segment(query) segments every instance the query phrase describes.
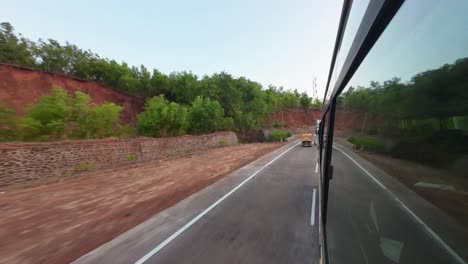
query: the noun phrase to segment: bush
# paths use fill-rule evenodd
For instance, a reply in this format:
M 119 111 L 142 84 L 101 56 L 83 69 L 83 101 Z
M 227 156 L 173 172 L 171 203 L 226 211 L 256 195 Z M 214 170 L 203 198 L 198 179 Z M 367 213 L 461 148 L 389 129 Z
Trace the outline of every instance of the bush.
M 278 142 L 283 142 L 284 140 L 292 135 L 291 132 L 285 132 L 277 130 L 272 132 L 269 137 L 269 141 Z
M 135 154 L 127 154 L 125 157 L 125 158 L 128 162 L 132 162 L 136 161 L 137 158 Z
M 379 132 L 379 128 L 374 126 L 375 127 L 371 127 L 365 130 L 364 132 L 369 135 L 377 135 Z
M 82 173 L 91 171 L 96 168 L 96 162 L 94 161 L 91 161 L 87 162 L 81 162 L 74 168 L 73 173 L 74 174 Z
M 16 136 L 16 126 L 15 115 L 15 111 L 9 108 L 1 102 L 0 103 L 0 141 L 7 141 L 14 140 Z
M 120 123 L 120 113 L 124 108 L 113 103 L 105 103 L 101 105 L 96 105 L 92 103 L 89 95 L 76 91 L 74 96 L 69 96 L 66 91 L 59 87 L 55 87 L 50 94 L 42 96 L 37 103 L 26 108 L 26 115 L 19 120 L 19 129 L 18 133 L 20 138 L 27 141 L 38 141 L 57 140 L 69 138 L 77 139 L 84 138 L 101 138 L 113 136 L 119 136 L 123 132 Z
M 141 134 L 146 136 L 157 137 L 176 136 L 184 134 L 188 124 L 187 118 L 188 114 L 186 108 L 175 103 L 171 103 L 165 99 L 163 95 L 155 97 L 148 100 L 145 105 L 145 111 L 138 115 L 138 129 Z
M 47 135 L 43 135 L 42 130 L 43 125 L 42 125 L 40 121 L 37 120 L 30 117 L 23 117 L 25 118 L 21 118 L 19 126 L 20 128 L 20 136 L 22 140 L 29 141 L 35 140 L 44 141 L 48 139 Z
M 280 128 L 281 126 L 281 125 L 276 119 L 273 124 L 273 127 L 276 128 Z
M 30 106 L 25 110 L 27 114 L 22 123 L 26 123 L 24 126 L 34 127 L 34 133 L 28 133 L 27 137 L 35 137 L 48 136 L 54 139 L 60 139 L 65 133 L 66 125 L 72 118 L 73 109 L 72 98 L 69 97 L 65 90 L 56 86 L 49 95 L 45 95 L 40 98 L 38 103 Z
M 188 113 L 189 130 L 191 134 L 201 134 L 212 133 L 217 131 L 228 130 L 234 128 L 234 123 L 233 119 L 229 117 L 225 117 L 225 113 L 224 110 L 219 102 L 206 97 L 197 96 L 193 102 L 191 107 Z
M 350 137 L 346 140 L 351 143 L 358 149 L 362 149 L 370 151 L 379 152 L 386 152 L 385 144 L 377 139 L 378 138 L 370 137 Z
M 131 126 L 127 124 L 128 125 L 121 126 L 120 129 L 119 138 L 122 139 L 127 139 L 135 137 L 137 133 L 136 134 L 136 129 Z
M 86 138 L 103 138 L 118 135 L 121 133 L 121 127 L 119 123 L 120 119 L 120 114 L 123 109 L 124 108 L 113 103 L 104 103 L 103 105 L 91 107 L 83 121 L 79 124 L 80 130 L 85 132 Z

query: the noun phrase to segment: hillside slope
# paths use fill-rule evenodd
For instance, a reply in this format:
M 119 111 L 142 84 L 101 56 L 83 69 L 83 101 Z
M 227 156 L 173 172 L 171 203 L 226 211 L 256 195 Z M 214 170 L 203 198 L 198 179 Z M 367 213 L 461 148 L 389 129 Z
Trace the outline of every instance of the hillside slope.
M 316 124 L 316 120 L 320 118 L 320 110 L 316 109 L 310 110 L 310 113 L 308 114 L 301 108 L 294 109 L 288 109 L 284 111 L 274 114 L 267 119 L 267 124 L 272 125 L 276 120 L 279 124 L 283 124 L 289 127 L 293 127 L 298 128 L 304 127 L 315 126 Z
M 19 114 L 23 114 L 26 106 L 36 102 L 43 95 L 49 93 L 54 86 L 60 86 L 70 93 L 77 91 L 81 91 L 90 95 L 94 103 L 100 104 L 104 102 L 112 102 L 124 107 L 121 117 L 123 124 L 135 124 L 137 114 L 143 110 L 144 100 L 109 88 L 90 81 L 85 81 L 56 74 L 48 73 L 6 64 L 0 64 L 0 101 L 4 103 L 9 107 L 13 109 Z

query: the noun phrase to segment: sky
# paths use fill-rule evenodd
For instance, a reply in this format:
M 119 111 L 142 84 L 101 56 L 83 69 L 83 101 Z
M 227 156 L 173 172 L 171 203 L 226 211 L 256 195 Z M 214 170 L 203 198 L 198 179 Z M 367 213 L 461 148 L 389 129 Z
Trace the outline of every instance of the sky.
M 216 0 L 114 1 L 57 1 L 53 0 L 33 1 L 9 1 L 1 0 L 0 21 L 11 23 L 17 32 L 32 40 L 52 38 L 63 43 L 67 41 L 83 49 L 88 49 L 103 57 L 138 66 L 143 64 L 150 69 L 155 68 L 165 73 L 176 71 L 190 71 L 199 76 L 225 71 L 237 77 L 244 76 L 265 86 L 271 84 L 312 94 L 313 79 L 316 78 L 319 99 L 323 97 L 343 0 L 238 0 L 224 1 Z

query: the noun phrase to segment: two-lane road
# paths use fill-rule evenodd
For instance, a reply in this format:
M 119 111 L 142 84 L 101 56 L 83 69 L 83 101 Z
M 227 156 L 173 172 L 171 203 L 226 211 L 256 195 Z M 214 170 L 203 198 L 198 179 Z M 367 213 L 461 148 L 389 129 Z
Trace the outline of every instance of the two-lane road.
M 291 150 L 264 169 L 248 182 L 192 226 L 166 247 L 145 262 L 148 263 L 317 263 L 319 250 L 317 226 L 311 226 L 312 195 L 317 183 L 314 173 L 316 153 L 312 148 L 303 148 L 296 144 Z
M 220 181 L 157 215 L 140 225 L 77 260 L 76 263 L 281 263 L 319 263 L 318 202 L 318 175 L 315 171 L 318 151 L 315 147 L 305 148 L 294 142 L 243 168 Z M 457 237 L 450 236 L 457 232 L 462 240 L 465 233 L 457 231 L 466 231 L 458 226 L 441 212 L 398 183 L 355 155 L 335 148 L 333 155 L 334 177 L 331 183 L 329 212 L 327 228 L 329 239 L 330 259 L 335 263 L 465 263 L 458 254 Z M 450 243 L 446 242 L 446 237 L 454 238 Z M 379 177 L 372 180 L 371 172 Z M 431 217 L 438 220 L 424 222 Z
M 169 209 L 162 212 L 146 222 L 75 261 L 77 263 L 243 263 L 319 263 L 319 256 L 317 182 L 317 175 L 315 171 L 317 150 L 313 147 L 301 147 L 297 141 L 288 145 L 231 175 Z

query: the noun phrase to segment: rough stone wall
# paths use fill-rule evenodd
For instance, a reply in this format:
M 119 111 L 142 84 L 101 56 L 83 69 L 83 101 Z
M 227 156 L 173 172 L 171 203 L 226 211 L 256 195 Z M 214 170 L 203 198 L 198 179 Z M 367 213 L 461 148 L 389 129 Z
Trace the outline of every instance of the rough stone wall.
M 223 145 L 235 145 L 239 143 L 235 133 L 231 132 L 220 132 L 207 135 L 195 136 L 185 136 L 169 138 L 141 138 L 125 140 L 114 139 L 69 141 L 45 143 L 0 143 L 0 190 L 12 185 L 58 180 L 76 174 L 88 171 L 114 167 L 131 163 L 155 160 L 189 154 L 193 151 L 216 147 Z

